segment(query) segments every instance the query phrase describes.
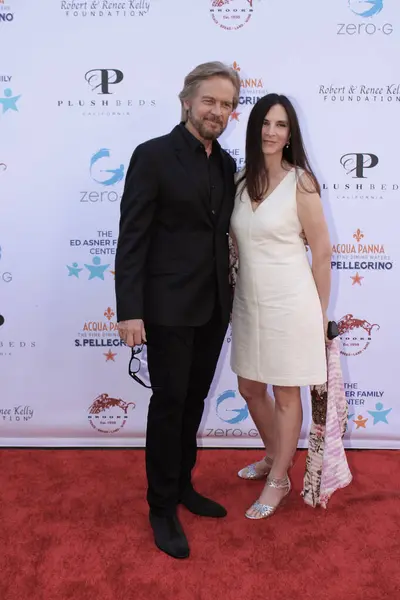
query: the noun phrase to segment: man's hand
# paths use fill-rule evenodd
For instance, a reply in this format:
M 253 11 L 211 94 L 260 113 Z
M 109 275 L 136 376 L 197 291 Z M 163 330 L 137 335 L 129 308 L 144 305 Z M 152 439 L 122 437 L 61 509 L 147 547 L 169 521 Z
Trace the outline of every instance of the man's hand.
M 308 250 L 309 246 L 307 239 L 305 235 L 305 233 L 303 230 L 300 234 L 300 238 L 301 238 L 307 250 Z
M 132 320 L 122 321 L 118 323 L 118 330 L 120 337 L 129 347 L 133 347 L 141 344 L 147 342 L 145 329 L 143 320 L 139 319 L 130 319 Z

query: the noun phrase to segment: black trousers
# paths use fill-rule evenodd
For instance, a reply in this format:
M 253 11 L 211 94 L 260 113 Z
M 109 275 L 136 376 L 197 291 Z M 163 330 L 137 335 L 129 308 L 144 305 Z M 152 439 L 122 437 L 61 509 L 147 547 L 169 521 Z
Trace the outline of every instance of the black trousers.
M 152 385 L 154 389 L 150 402 L 148 415 L 146 441 L 146 469 L 148 481 L 147 499 L 152 511 L 161 516 L 169 516 L 173 515 L 184 491 L 191 486 L 191 473 L 196 461 L 197 451 L 197 434 L 204 410 L 204 401 L 210 389 L 229 321 L 223 321 L 220 310 L 216 310 L 211 320 L 203 326 L 195 327 L 170 327 L 146 324 L 148 369 Z

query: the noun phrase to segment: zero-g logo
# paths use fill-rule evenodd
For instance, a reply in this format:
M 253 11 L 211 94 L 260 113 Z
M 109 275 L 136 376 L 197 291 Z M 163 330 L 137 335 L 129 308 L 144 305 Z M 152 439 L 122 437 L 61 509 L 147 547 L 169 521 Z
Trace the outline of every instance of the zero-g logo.
M 349 6 L 352 11 L 357 15 L 365 18 L 368 17 L 372 17 L 380 13 L 383 8 L 383 0 L 349 0 Z
M 383 4 L 384 0 L 347 0 L 349 8 L 353 14 L 368 21 L 363 21 L 360 23 L 338 23 L 337 35 L 368 35 L 370 36 L 379 33 L 386 35 L 391 35 L 393 32 L 393 25 L 390 23 L 381 23 L 377 25 L 369 20 L 378 15 L 383 9 Z
M 219 418 L 224 422 L 233 426 L 227 429 L 212 429 L 210 428 L 205 430 L 205 437 L 259 437 L 259 433 L 254 427 L 248 430 L 236 427 L 242 422 L 246 420 L 249 416 L 248 408 L 246 404 L 238 408 L 235 390 L 227 390 L 218 397 L 216 405 L 216 412 Z
M 97 174 L 94 167 L 98 164 L 100 160 L 106 158 L 110 158 L 110 149 L 102 148 L 93 155 L 90 162 L 90 171 L 92 179 L 97 183 L 107 187 L 111 186 L 119 182 L 123 179 L 124 175 L 124 165 L 120 164 L 118 168 L 112 169 L 100 169 L 99 173 Z M 106 176 L 101 176 L 101 173 L 106 173 Z M 95 178 L 100 176 L 100 179 Z
M 340 162 L 346 171 L 347 174 L 354 173 L 353 178 L 361 178 L 365 179 L 366 175 L 364 174 L 366 169 L 371 169 L 375 167 L 379 162 L 379 158 L 375 155 L 370 153 L 349 153 L 342 156 Z
M 115 85 L 119 83 L 123 80 L 124 76 L 121 70 L 115 69 L 92 69 L 85 74 L 85 78 L 88 83 L 93 91 L 99 90 L 96 94 L 112 94 L 113 92 L 109 90 L 111 85 Z
M 240 408 L 236 408 L 237 404 L 235 398 L 236 400 L 236 394 L 234 390 L 226 391 L 218 397 L 216 407 L 216 411 L 219 418 L 223 421 L 230 424 L 236 424 L 241 422 L 245 420 L 249 415 L 248 408 L 246 404 Z
M 80 202 L 89 202 L 93 203 L 102 202 L 116 202 L 120 200 L 120 193 L 114 190 L 109 189 L 122 181 L 124 177 L 124 164 L 120 163 L 118 167 L 118 162 L 115 163 L 108 160 L 111 156 L 110 150 L 106 148 L 101 148 L 92 155 L 90 162 L 90 174 L 93 181 L 105 187 L 107 191 L 87 190 L 79 192 L 81 195 Z M 115 168 L 103 168 L 109 166 Z

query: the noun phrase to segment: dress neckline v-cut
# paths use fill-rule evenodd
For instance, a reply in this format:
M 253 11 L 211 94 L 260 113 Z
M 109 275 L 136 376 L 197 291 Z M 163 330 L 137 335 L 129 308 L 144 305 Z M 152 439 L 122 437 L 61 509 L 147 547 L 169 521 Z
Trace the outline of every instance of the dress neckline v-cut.
M 286 179 L 291 172 L 293 171 L 294 167 L 292 167 L 285 175 L 276 186 L 268 195 L 264 197 L 262 201 L 258 203 L 257 207 L 253 210 L 253 203 L 251 199 L 249 197 L 250 207 L 251 209 L 253 214 L 255 214 L 264 202 L 270 198 Z

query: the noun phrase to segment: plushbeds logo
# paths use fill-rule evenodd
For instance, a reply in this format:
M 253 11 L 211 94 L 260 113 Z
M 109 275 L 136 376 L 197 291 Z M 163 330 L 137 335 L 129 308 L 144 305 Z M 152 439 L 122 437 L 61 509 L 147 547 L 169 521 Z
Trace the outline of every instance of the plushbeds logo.
M 324 182 L 321 190 L 335 193 L 338 200 L 382 200 L 391 195 L 397 194 L 400 188 L 400 184 L 394 180 L 384 180 L 380 177 L 381 167 L 390 172 L 396 172 L 383 162 L 377 154 L 370 152 L 348 152 L 337 158 L 337 167 L 340 164 L 334 181 Z
M 9 337 L 5 338 L 9 331 L 13 321 L 7 317 L 7 319 L 0 313 L 0 359 L 17 354 L 20 356 L 25 356 L 25 352 L 36 348 L 36 342 L 31 340 L 21 339 L 19 335 L 16 338 L 15 334 L 12 339 Z
M 118 69 L 106 69 L 103 68 L 99 69 L 93 69 L 88 71 L 85 75 L 85 79 L 93 91 L 98 94 L 107 95 L 114 93 L 114 86 L 122 82 L 124 78 L 124 75 L 122 71 Z
M 60 111 L 70 111 L 74 113 L 80 114 L 85 117 L 127 117 L 131 116 L 131 112 L 139 109 L 156 106 L 156 102 L 154 99 L 139 97 L 127 97 L 125 84 L 126 82 L 124 72 L 117 68 L 94 68 L 81 75 L 86 82 L 86 87 L 82 86 L 78 96 L 71 96 L 57 99 L 57 105 Z
M 377 155 L 370 153 L 347 153 L 341 157 L 340 162 L 347 175 L 351 175 L 352 178 L 362 179 L 366 179 L 369 170 L 374 168 L 379 164 L 379 159 Z

